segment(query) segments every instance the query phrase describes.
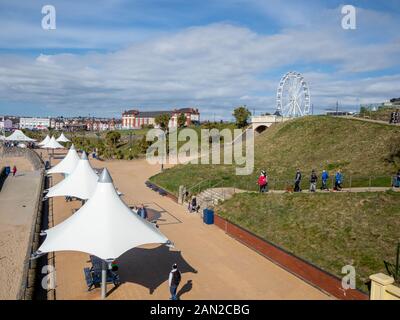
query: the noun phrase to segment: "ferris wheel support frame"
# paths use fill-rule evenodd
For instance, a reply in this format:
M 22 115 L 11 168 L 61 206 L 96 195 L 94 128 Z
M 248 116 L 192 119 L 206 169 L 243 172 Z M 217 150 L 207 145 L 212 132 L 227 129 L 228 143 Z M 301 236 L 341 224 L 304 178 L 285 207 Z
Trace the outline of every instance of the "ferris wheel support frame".
M 293 117 L 304 116 L 310 114 L 311 104 L 311 97 L 309 88 L 304 78 L 300 73 L 291 71 L 285 74 L 281 79 L 278 86 L 277 93 L 277 113 L 287 117 Z M 285 97 L 288 101 L 284 101 Z M 298 102 L 301 100 L 301 103 Z

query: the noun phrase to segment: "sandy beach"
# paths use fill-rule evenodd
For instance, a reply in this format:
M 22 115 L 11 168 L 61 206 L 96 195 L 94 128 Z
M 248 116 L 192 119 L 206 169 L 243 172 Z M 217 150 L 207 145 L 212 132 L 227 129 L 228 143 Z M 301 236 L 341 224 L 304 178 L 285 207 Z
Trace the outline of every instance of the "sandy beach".
M 116 288 L 108 284 L 109 293 L 107 299 L 169 299 L 167 280 L 171 265 L 176 262 L 182 273 L 182 281 L 179 293 L 182 299 L 330 299 L 326 294 L 306 283 L 227 235 L 217 227 L 204 225 L 199 215 L 187 213 L 186 208 L 147 188 L 144 183 L 152 175 L 160 171 L 160 166 L 150 165 L 144 160 L 122 161 L 100 161 L 91 159 L 92 166 L 96 168 L 107 167 L 110 171 L 116 186 L 124 195 L 123 200 L 130 205 L 143 203 L 148 207 L 150 217 L 157 219 L 161 231 L 175 243 L 175 250 L 158 245 L 132 249 L 117 259 L 122 285 Z M 56 290 L 56 299 L 99 299 L 101 291 L 97 288 L 88 293 L 82 268 L 90 266 L 88 254 L 76 252 L 55 252 L 55 261 L 57 285 Z M 58 224 L 73 214 L 73 209 L 80 208 L 80 201 L 66 202 L 63 197 L 53 199 L 53 210 L 54 224 Z M 54 177 L 54 184 L 61 179 L 60 174 Z

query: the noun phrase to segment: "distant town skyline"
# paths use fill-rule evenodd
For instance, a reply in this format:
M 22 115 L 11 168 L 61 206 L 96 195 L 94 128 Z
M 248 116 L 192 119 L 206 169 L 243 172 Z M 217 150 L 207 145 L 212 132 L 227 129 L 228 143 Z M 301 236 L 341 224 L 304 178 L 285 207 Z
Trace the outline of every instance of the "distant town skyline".
M 145 111 L 192 107 L 200 108 L 203 120 L 232 119 L 232 109 L 242 104 L 258 114 L 275 111 L 276 90 L 281 77 L 288 71 L 302 72 L 309 86 L 315 115 L 334 108 L 337 100 L 343 110 L 357 111 L 362 103 L 378 103 L 399 96 L 400 80 L 400 8 L 397 1 L 351 1 L 356 9 L 356 30 L 344 30 L 341 23 L 343 2 L 337 0 L 317 1 L 238 0 L 233 2 L 226 0 L 196 0 L 103 1 L 90 0 L 78 3 L 56 0 L 49 2 L 57 11 L 56 30 L 43 30 L 41 23 L 43 2 L 35 0 L 29 2 L 4 0 L 0 5 L 0 115 L 37 116 L 87 116 L 119 118 L 124 110 L 135 108 Z

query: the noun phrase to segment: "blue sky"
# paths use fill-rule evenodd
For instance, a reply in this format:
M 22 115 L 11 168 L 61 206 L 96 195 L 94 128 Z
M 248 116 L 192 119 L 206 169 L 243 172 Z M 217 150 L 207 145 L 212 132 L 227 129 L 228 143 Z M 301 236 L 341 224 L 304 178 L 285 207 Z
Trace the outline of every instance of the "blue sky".
M 257 113 L 274 111 L 277 85 L 282 75 L 289 71 L 301 72 L 309 84 L 315 112 L 323 112 L 338 100 L 343 109 L 357 110 L 360 103 L 374 103 L 400 96 L 400 0 L 343 2 L 339 1 L 217 0 L 153 0 L 129 1 L 121 0 L 99 1 L 46 1 L 0 0 L 0 114 L 37 115 L 47 116 L 64 115 L 76 115 L 119 116 L 123 110 L 131 108 L 146 110 L 193 106 L 199 107 L 204 118 L 230 118 L 233 107 L 244 104 Z M 341 8 L 345 3 L 357 7 L 357 30 L 343 30 L 341 26 Z M 41 25 L 41 7 L 51 3 L 56 9 L 57 30 L 42 30 Z

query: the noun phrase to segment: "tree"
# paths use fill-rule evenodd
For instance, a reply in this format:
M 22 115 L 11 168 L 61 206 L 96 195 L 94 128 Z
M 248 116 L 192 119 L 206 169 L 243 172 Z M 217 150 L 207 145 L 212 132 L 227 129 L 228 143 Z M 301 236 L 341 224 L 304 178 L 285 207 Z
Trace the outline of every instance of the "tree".
M 178 128 L 181 128 L 185 126 L 186 124 L 186 115 L 184 113 L 180 113 L 180 114 L 177 119 Z
M 236 120 L 236 124 L 238 128 L 242 128 L 246 126 L 248 122 L 247 121 L 251 114 L 249 110 L 244 106 L 240 106 L 234 110 L 233 115 L 234 116 Z
M 114 148 L 119 143 L 121 136 L 121 134 L 119 132 L 115 131 L 109 131 L 108 133 L 107 131 L 106 138 L 107 144 Z
M 155 123 L 164 131 L 166 131 L 168 127 L 169 121 L 171 117 L 169 114 L 165 113 L 165 114 L 158 115 L 155 119 Z

